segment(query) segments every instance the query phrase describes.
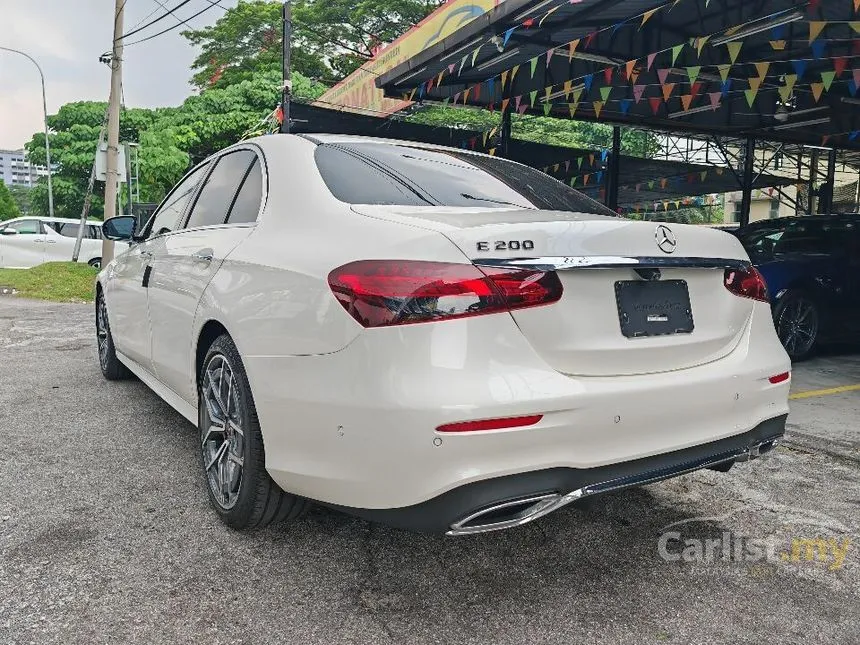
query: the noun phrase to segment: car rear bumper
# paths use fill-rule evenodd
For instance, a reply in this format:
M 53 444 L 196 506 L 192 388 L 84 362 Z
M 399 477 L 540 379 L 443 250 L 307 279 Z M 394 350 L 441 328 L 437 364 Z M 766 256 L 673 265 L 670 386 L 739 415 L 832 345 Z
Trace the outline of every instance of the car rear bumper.
M 767 378 L 791 369 L 787 357 L 774 333 L 768 305 L 761 303 L 743 339 L 727 357 L 711 363 L 673 372 L 615 377 L 579 377 L 562 374 L 548 366 L 534 351 L 509 316 L 502 315 L 363 332 L 347 348 L 331 354 L 299 357 L 244 356 L 245 363 L 263 432 L 268 472 L 283 490 L 332 505 L 361 509 L 392 509 L 416 506 L 471 483 L 544 471 L 577 472 L 615 466 L 743 436 L 767 421 L 787 414 L 790 380 L 772 385 Z M 436 430 L 440 425 L 472 420 L 538 415 L 543 417 L 533 426 L 479 432 L 443 433 Z
M 488 479 L 461 486 L 420 504 L 396 509 L 361 509 L 332 505 L 327 506 L 370 520 L 413 531 L 454 535 L 466 535 L 511 528 L 531 522 L 582 498 L 660 481 L 709 467 L 754 459 L 776 447 L 784 435 L 786 415 L 765 421 L 747 432 L 710 443 L 651 457 L 589 469 L 555 468 Z

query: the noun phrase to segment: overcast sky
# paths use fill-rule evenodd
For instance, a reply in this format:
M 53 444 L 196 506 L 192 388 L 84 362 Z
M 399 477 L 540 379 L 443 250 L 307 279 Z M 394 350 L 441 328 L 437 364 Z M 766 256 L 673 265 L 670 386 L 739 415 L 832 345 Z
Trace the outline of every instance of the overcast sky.
M 98 56 L 111 48 L 114 0 L 0 0 L 0 45 L 25 51 L 39 62 L 45 73 L 49 114 L 55 113 L 62 104 L 78 100 L 108 100 L 110 68 L 98 62 Z M 179 33 L 188 27 L 183 26 L 148 42 L 127 48 L 124 58 L 124 89 L 126 105 L 130 107 L 178 106 L 192 91 L 190 65 L 196 55 L 195 51 Z M 33 133 L 42 129 L 41 93 L 38 73 L 32 63 L 22 56 L 0 50 L 0 149 L 17 149 L 29 141 Z M 125 0 L 125 32 L 156 9 L 149 21 L 165 12 L 155 0 Z M 190 22 L 196 28 L 214 23 L 228 7 L 235 6 L 237 0 L 217 0 L 217 5 Z M 176 12 L 183 20 L 210 4 L 210 0 L 192 0 Z M 148 30 L 129 38 L 136 39 L 177 24 L 175 19 L 167 17 Z M 159 0 L 167 6 L 176 7 L 180 0 Z

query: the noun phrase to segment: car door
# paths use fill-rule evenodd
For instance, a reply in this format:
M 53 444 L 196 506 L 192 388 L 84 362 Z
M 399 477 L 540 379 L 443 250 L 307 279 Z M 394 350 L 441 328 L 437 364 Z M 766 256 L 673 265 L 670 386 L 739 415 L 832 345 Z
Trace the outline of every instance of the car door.
M 45 262 L 59 262 L 68 261 L 72 260 L 76 239 L 76 232 L 79 225 L 76 223 L 51 223 L 46 226 Z M 75 234 L 70 237 L 67 233 L 73 229 Z
M 46 235 L 44 226 L 38 218 L 23 218 L 8 223 L 0 232 L 0 245 L 2 245 L 2 266 L 6 268 L 30 268 L 45 262 Z
M 152 267 L 149 286 L 149 307 L 152 332 L 152 362 L 157 378 L 186 401 L 192 402 L 196 394 L 194 390 L 195 376 L 189 372 L 195 343 L 191 336 L 196 309 L 205 289 L 229 253 L 250 234 L 260 207 L 262 192 L 262 178 L 261 163 L 253 149 L 245 148 L 226 153 L 218 158 L 196 197 L 182 230 L 166 237 L 162 246 L 153 250 Z
M 150 329 L 148 306 L 148 285 L 151 268 L 150 262 L 155 250 L 162 248 L 169 233 L 177 228 L 201 181 L 209 167 L 207 163 L 196 168 L 183 179 L 164 200 L 141 234 L 143 240 L 133 246 L 129 252 L 118 255 L 109 270 L 105 286 L 105 293 L 112 334 L 117 351 L 137 363 L 148 371 L 152 371 Z

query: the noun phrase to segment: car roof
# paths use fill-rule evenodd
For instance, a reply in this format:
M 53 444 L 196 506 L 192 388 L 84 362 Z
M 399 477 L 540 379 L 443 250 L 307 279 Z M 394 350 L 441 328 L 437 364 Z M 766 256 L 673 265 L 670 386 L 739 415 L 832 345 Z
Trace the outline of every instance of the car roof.
M 406 146 L 428 150 L 439 150 L 456 151 L 457 153 L 481 156 L 490 156 L 483 153 L 451 146 L 407 140 L 331 133 L 303 133 L 299 134 L 279 134 L 262 136 L 246 141 L 256 143 L 264 149 L 270 146 L 276 146 L 290 137 L 301 138 L 316 144 L 331 144 L 368 143 Z M 513 163 L 517 163 L 510 160 L 505 160 Z
M 785 217 L 771 219 L 767 219 L 753 222 L 740 230 L 746 230 L 760 228 L 770 228 L 788 224 L 794 222 L 814 222 L 844 220 L 855 220 L 860 222 L 860 215 L 856 214 L 825 214 L 821 215 Z
M 18 217 L 0 222 L 0 225 L 5 225 L 13 222 L 25 220 L 32 220 L 36 219 L 44 222 L 65 223 L 74 223 L 76 224 L 80 222 L 79 218 L 71 218 L 49 217 L 34 215 L 27 215 Z M 86 224 L 98 226 L 102 226 L 103 222 L 94 220 L 87 220 Z

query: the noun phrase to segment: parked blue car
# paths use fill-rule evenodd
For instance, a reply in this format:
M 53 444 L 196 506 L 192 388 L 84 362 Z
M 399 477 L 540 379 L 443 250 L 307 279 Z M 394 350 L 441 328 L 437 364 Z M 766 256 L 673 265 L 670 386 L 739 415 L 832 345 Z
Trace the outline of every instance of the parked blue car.
M 767 220 L 754 223 L 735 232 L 748 252 L 752 261 L 765 278 L 771 299 L 776 330 L 790 357 L 797 361 L 808 358 L 821 343 L 857 340 L 860 332 L 860 215 L 829 215 Z

